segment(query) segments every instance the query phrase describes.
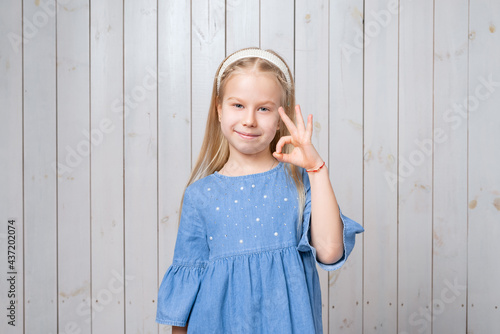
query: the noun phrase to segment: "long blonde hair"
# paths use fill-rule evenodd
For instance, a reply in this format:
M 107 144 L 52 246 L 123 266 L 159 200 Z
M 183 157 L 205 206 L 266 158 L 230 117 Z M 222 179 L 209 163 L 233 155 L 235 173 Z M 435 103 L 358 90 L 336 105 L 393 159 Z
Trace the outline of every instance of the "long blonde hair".
M 278 81 L 284 93 L 282 97 L 282 106 L 290 119 L 295 123 L 295 94 L 293 78 L 288 65 L 287 66 L 291 83 L 288 83 L 284 74 L 278 67 L 269 61 L 256 57 L 250 57 L 237 60 L 228 66 L 222 75 L 220 83 L 219 94 L 217 92 L 217 78 L 222 65 L 229 56 L 218 67 L 213 83 L 212 95 L 209 110 L 204 137 L 198 158 L 188 181 L 185 189 L 194 182 L 215 172 L 220 170 L 228 160 L 229 156 L 229 145 L 221 130 L 220 124 L 218 118 L 217 105 L 221 103 L 227 81 L 234 75 L 250 70 L 265 73 L 273 74 Z M 301 224 L 305 202 L 305 194 L 301 171 L 298 167 L 292 164 L 285 164 L 288 179 L 292 178 L 296 186 L 299 200 L 299 222 L 297 227 L 299 233 L 302 228 Z M 279 128 L 270 144 L 270 152 L 274 151 L 279 140 L 283 136 L 290 135 L 288 130 L 281 118 L 279 120 Z M 290 153 L 293 148 L 286 144 L 283 149 L 283 153 Z M 286 63 L 278 54 L 271 50 L 265 50 L 280 58 L 286 66 Z M 181 204 L 179 212 L 179 224 L 182 210 L 183 196 L 181 200 Z M 299 238 L 301 233 L 296 234 Z

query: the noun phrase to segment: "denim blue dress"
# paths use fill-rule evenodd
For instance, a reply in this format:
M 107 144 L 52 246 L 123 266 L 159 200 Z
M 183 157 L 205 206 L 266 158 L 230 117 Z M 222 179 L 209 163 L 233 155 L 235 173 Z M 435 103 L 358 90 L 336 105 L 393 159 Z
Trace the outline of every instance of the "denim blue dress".
M 310 222 L 311 208 L 310 185 L 307 173 L 302 169 L 306 198 L 302 224 L 298 225 L 299 214 L 297 189 L 284 163 L 279 163 L 275 168 L 263 173 L 232 177 L 223 175 L 216 172 L 191 184 L 185 191 L 173 262 L 165 274 L 159 289 L 156 322 L 163 324 L 181 326 L 188 324 L 188 333 L 274 333 L 323 333 L 321 314 L 321 293 L 316 264 L 328 271 L 340 268 L 347 259 L 354 246 L 355 234 L 365 231 L 361 225 L 340 213 L 343 224 L 344 253 L 342 258 L 334 264 L 324 264 L 317 261 L 315 248 L 310 245 Z

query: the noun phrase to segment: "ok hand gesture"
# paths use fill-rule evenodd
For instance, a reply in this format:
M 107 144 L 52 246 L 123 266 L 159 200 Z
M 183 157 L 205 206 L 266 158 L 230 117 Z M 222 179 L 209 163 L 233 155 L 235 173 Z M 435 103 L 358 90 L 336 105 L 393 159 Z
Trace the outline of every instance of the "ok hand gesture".
M 323 163 L 323 161 L 311 142 L 313 126 L 312 119 L 312 115 L 308 115 L 307 126 L 304 123 L 299 105 L 295 105 L 297 127 L 286 114 L 282 106 L 278 110 L 279 114 L 290 133 L 290 135 L 281 137 L 277 143 L 276 150 L 273 155 L 277 160 L 282 162 L 291 163 L 297 166 L 302 167 L 308 170 L 319 168 Z M 282 153 L 282 150 L 285 144 L 290 144 L 294 146 L 293 150 L 289 153 Z

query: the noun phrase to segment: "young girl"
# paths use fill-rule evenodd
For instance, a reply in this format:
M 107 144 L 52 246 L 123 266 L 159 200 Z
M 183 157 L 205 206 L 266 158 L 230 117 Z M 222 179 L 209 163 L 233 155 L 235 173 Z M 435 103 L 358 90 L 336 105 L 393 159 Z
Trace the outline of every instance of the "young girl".
M 199 157 L 184 194 L 173 262 L 167 271 L 160 286 L 156 322 L 173 326 L 174 333 L 322 333 L 321 306 L 321 294 L 316 264 L 327 271 L 342 267 L 354 246 L 356 234 L 364 231 L 360 225 L 342 214 L 336 200 L 325 163 L 311 143 L 312 129 L 312 115 L 304 123 L 299 106 L 295 106 L 294 87 L 290 70 L 281 57 L 274 52 L 254 48 L 239 50 L 224 60 L 216 73 L 204 140 Z

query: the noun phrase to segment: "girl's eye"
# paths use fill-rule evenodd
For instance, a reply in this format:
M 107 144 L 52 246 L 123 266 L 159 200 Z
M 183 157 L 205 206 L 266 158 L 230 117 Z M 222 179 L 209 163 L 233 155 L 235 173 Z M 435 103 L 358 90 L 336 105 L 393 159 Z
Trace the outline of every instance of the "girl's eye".
M 265 112 L 267 112 L 271 109 L 265 107 L 261 107 L 261 108 L 258 109 Z
M 235 107 L 238 108 L 243 108 L 243 105 L 236 103 L 238 104 L 234 104 Z

